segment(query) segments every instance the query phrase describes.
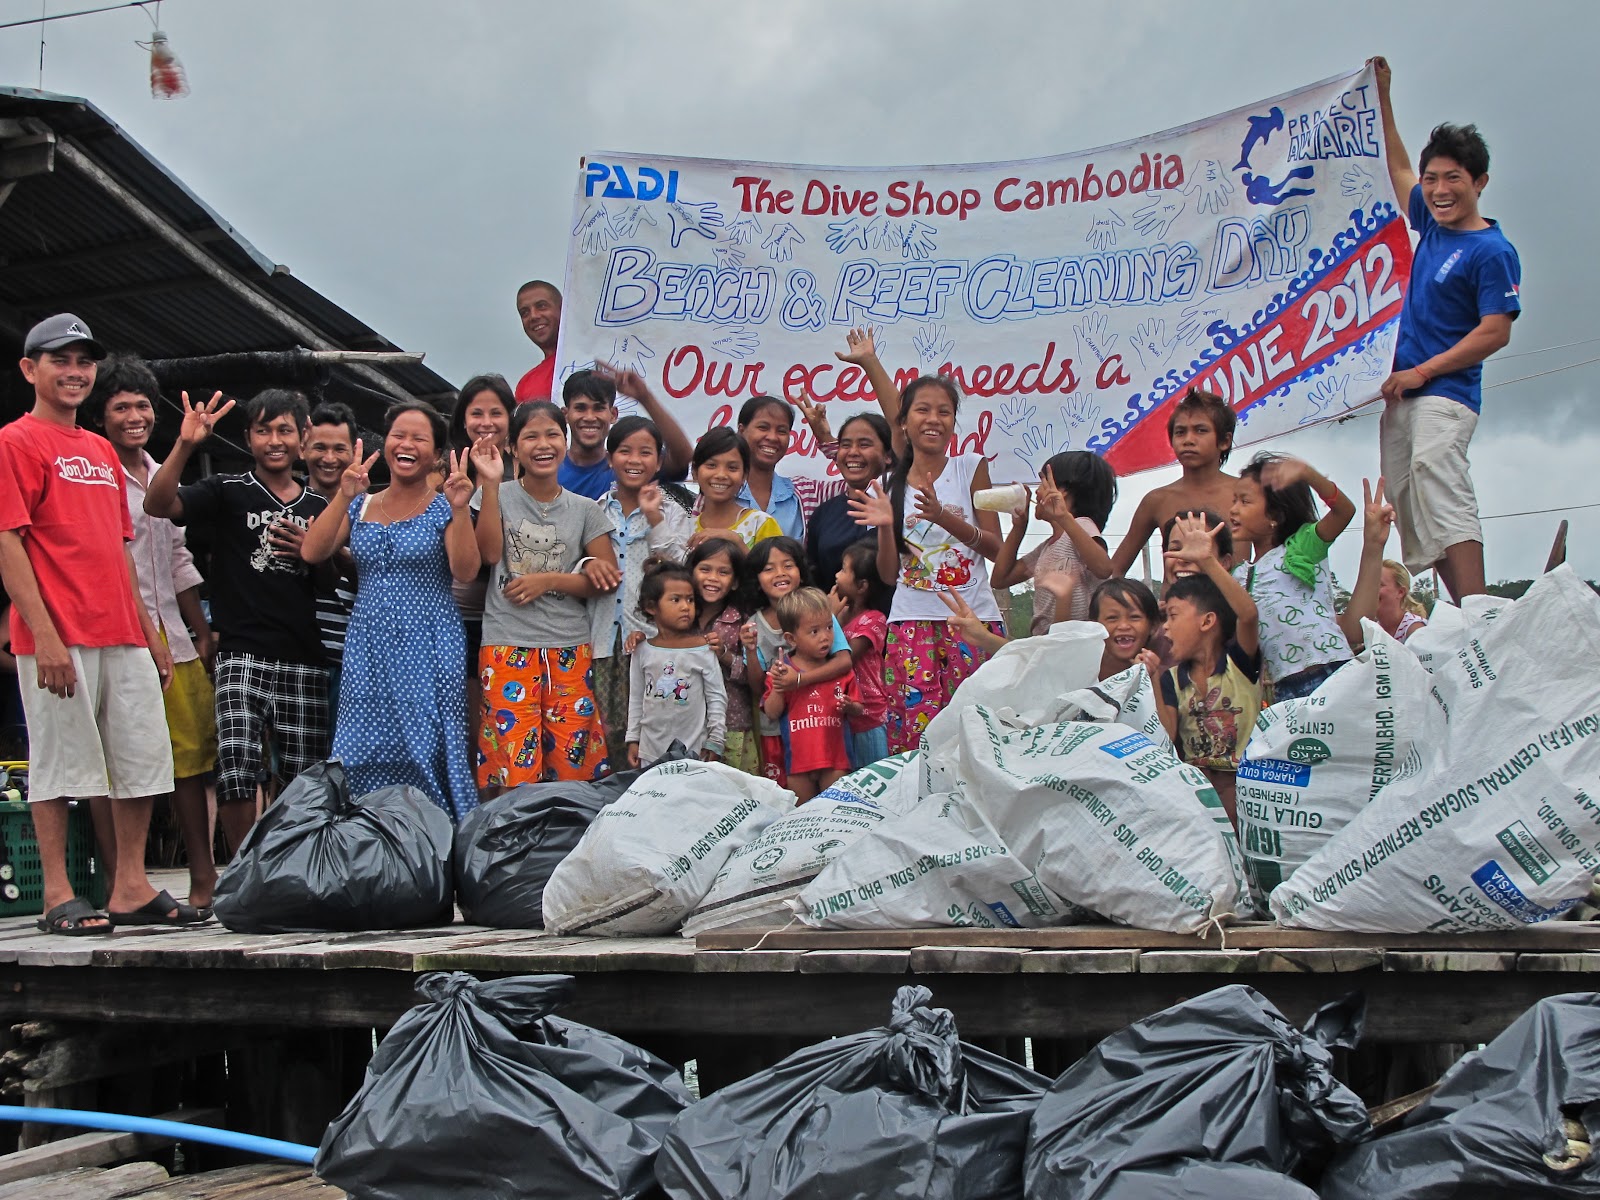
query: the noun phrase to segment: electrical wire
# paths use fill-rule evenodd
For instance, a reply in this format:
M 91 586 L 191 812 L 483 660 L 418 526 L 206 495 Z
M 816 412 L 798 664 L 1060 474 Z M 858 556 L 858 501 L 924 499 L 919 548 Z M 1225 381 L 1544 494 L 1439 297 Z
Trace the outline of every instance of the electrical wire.
M 0 30 L 44 24 L 50 22 L 129 8 L 144 8 L 157 0 L 127 0 L 127 2 L 84 10 L 48 15 L 43 14 L 39 17 L 0 23 Z

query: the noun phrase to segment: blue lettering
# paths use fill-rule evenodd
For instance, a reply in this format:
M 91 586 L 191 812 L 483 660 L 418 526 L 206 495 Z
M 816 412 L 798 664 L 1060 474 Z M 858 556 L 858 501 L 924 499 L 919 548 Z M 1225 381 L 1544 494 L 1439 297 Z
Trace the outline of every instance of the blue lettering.
M 618 247 L 611 252 L 595 322 L 600 327 L 617 327 L 652 318 L 755 324 L 764 321 L 771 311 L 776 291 L 776 274 L 771 266 L 721 269 L 705 264 L 657 263 L 650 251 L 637 247 Z

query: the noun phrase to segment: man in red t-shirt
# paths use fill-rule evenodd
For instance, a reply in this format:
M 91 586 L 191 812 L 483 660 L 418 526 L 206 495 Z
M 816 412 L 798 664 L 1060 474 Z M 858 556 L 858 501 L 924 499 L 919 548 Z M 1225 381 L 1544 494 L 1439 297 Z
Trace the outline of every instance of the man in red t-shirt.
M 515 387 L 515 399 L 519 404 L 552 398 L 554 370 L 562 306 L 562 296 L 555 286 L 542 280 L 534 280 L 523 285 L 517 293 L 517 310 L 525 333 L 545 355 L 543 361 L 523 375 Z
M 72 935 L 103 934 L 120 924 L 188 924 L 204 919 L 196 909 L 152 888 L 143 864 L 153 796 L 173 790 L 173 764 L 161 693 L 172 675 L 172 660 L 142 601 L 128 544 L 133 536 L 122 466 L 107 440 L 77 426 L 77 410 L 91 393 L 103 350 L 80 319 L 64 313 L 37 324 L 26 336 L 20 368 L 36 394 L 32 411 L 0 430 L 0 576 L 13 603 L 9 625 L 30 745 L 29 796 L 43 872 L 45 914 L 37 924 L 47 932 Z M 113 874 L 107 915 L 73 893 L 65 862 L 70 798 L 89 800 L 111 820 L 97 823 L 102 853 Z

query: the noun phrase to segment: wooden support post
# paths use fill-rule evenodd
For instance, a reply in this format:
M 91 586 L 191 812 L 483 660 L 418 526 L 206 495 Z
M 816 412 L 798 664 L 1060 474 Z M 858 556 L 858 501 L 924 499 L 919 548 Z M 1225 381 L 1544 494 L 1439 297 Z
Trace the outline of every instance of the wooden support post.
M 1567 561 L 1567 541 L 1569 526 L 1569 521 L 1564 519 L 1560 522 L 1545 568 L 1545 572 L 1550 572 Z

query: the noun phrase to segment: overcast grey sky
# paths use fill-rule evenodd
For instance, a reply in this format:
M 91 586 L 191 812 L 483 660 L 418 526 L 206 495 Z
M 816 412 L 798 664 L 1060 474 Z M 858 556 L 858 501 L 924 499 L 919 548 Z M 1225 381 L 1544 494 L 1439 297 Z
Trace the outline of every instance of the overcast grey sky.
M 603 149 L 824 164 L 915 164 L 1023 158 L 1091 147 L 1172 127 L 1341 72 L 1380 52 L 1395 65 L 1395 107 L 1413 156 L 1438 120 L 1477 121 L 1494 154 L 1483 210 L 1500 221 L 1523 258 L 1525 311 L 1508 350 L 1486 369 L 1486 383 L 1512 380 L 1600 356 L 1600 342 L 1516 358 L 1530 351 L 1596 338 L 1594 199 L 1600 192 L 1600 162 L 1591 147 L 1598 86 L 1592 61 L 1600 8 L 1593 0 L 1367 3 L 958 2 L 632 2 L 589 0 L 584 5 L 483 0 L 166 0 L 160 20 L 187 67 L 194 95 L 176 102 L 151 99 L 143 51 L 151 20 L 135 9 L 46 25 L 44 89 L 89 97 L 270 257 L 457 382 L 482 369 L 515 377 L 539 358 L 515 321 L 514 290 L 527 277 L 562 278 L 578 156 Z M 1484 515 L 1600 502 L 1599 363 L 1490 390 L 1472 455 Z M 1376 420 L 1296 434 L 1276 446 L 1310 458 L 1359 501 L 1361 476 L 1377 474 Z M 1488 577 L 1525 577 L 1541 568 L 1559 514 L 1487 522 Z M 0 81 L 34 87 L 38 79 L 39 29 L 0 31 Z M 1600 507 L 1571 512 L 1573 565 L 1600 577 Z M 1128 478 L 1110 531 L 1122 530 L 1138 496 L 1167 472 Z M 1341 577 L 1352 580 L 1359 537 L 1353 529 L 1334 553 Z M 0 22 L 39 15 L 40 0 L 0 0 Z M 94 0 L 45 0 L 53 12 L 94 6 Z

